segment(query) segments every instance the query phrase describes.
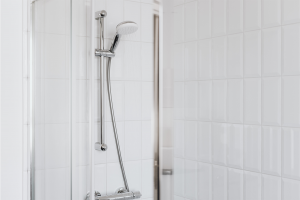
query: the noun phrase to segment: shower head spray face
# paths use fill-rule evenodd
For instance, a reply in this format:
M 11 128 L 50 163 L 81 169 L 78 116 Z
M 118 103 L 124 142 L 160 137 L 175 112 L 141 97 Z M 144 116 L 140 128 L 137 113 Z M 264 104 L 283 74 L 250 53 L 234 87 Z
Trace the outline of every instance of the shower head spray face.
M 135 22 L 129 21 L 126 21 L 119 23 L 116 28 L 116 34 L 112 43 L 110 50 L 112 52 L 114 52 L 117 47 L 121 37 L 121 35 L 128 35 L 133 33 L 137 31 L 138 30 L 138 26 Z
M 131 34 L 137 31 L 138 30 L 138 26 L 135 22 L 129 21 L 124 21 L 117 25 L 116 30 L 118 34 L 122 35 L 126 35 Z

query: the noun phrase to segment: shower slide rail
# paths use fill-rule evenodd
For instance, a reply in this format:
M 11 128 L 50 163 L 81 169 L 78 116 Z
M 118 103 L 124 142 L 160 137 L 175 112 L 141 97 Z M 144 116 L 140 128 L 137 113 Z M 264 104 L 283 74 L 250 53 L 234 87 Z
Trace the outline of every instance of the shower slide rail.
M 95 13 L 95 19 L 99 20 L 100 34 L 100 42 L 99 40 L 100 48 L 95 50 L 95 56 L 100 56 L 100 70 L 99 68 L 100 76 L 100 96 L 99 94 L 100 104 L 99 108 L 100 116 L 100 130 L 98 136 L 98 142 L 95 143 L 95 149 L 101 151 L 106 151 L 108 147 L 105 143 L 104 138 L 105 129 L 104 124 L 105 124 L 104 117 L 105 116 L 104 109 L 105 104 L 104 99 L 105 71 L 106 71 L 107 90 L 108 94 L 109 104 L 111 115 L 112 124 L 114 133 L 115 141 L 117 149 L 119 162 L 122 173 L 125 188 L 122 187 L 117 190 L 114 194 L 103 196 L 98 192 L 95 193 L 95 200 L 123 200 L 136 199 L 142 196 L 139 191 L 130 191 L 127 181 L 122 159 L 117 130 L 115 119 L 112 99 L 111 86 L 110 76 L 111 60 L 115 55 L 114 51 L 117 47 L 120 40 L 121 36 L 135 32 L 138 28 L 137 24 L 131 21 L 127 21 L 120 23 L 117 27 L 117 31 L 110 49 L 108 50 L 104 49 L 104 19 L 107 15 L 106 11 L 102 10 Z M 107 58 L 106 69 L 104 63 L 104 58 Z M 85 198 L 89 198 L 89 194 Z

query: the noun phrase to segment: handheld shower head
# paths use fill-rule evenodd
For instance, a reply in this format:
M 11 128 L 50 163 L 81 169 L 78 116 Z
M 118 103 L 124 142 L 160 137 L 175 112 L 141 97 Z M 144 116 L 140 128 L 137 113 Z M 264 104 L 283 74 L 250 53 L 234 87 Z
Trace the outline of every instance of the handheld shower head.
M 122 35 L 126 35 L 131 34 L 137 31 L 138 30 L 138 26 L 135 22 L 129 21 L 125 21 L 120 23 L 119 23 L 116 28 L 116 33 L 110 49 L 111 52 L 114 52 L 117 47 L 119 42 Z
M 116 28 L 117 33 L 121 35 L 126 35 L 131 34 L 137 31 L 138 30 L 138 26 L 135 22 L 129 21 L 126 21 L 119 23 Z

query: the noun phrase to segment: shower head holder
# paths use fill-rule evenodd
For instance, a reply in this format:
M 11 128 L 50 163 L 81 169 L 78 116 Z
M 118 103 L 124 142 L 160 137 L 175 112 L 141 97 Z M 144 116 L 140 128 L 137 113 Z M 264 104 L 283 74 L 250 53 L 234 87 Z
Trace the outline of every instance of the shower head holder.
M 112 57 L 110 58 L 115 57 L 115 53 L 110 51 L 111 50 L 107 50 L 95 49 L 95 56 L 98 56 L 103 57 L 101 56 L 106 57 Z

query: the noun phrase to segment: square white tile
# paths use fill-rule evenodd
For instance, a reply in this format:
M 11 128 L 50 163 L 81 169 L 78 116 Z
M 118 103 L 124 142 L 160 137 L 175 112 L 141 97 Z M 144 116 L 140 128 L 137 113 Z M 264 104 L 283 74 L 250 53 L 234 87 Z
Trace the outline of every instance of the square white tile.
M 151 131 L 151 121 L 142 121 L 142 155 L 142 159 L 150 159 L 154 158 L 154 147 L 153 143 L 154 139 L 153 135 Z M 174 127 L 174 131 L 176 131 L 176 127 Z M 174 124 L 175 126 L 175 123 Z
M 262 75 L 265 76 L 279 76 L 281 73 L 281 30 L 280 26 L 275 28 L 265 29 L 262 32 Z
M 244 125 L 244 145 L 243 143 L 244 151 L 243 149 L 244 157 L 244 169 L 252 171 L 260 172 L 261 170 L 261 126 Z
M 142 129 L 141 125 L 141 121 L 126 121 L 125 124 L 125 161 L 133 160 L 137 160 L 141 159 L 141 133 Z
M 244 63 L 244 77 L 257 77 L 261 76 L 261 31 L 259 30 L 257 31 L 245 32 L 244 35 L 244 55 L 243 59 Z
M 198 133 L 197 136 L 198 143 L 197 144 L 198 150 L 197 155 L 198 153 L 198 161 L 209 162 L 211 162 L 211 144 L 212 146 L 211 139 L 211 123 L 209 122 L 198 122 L 197 133 Z
M 300 198 L 300 182 L 298 181 L 293 180 L 289 179 L 282 179 L 282 200 L 296 200 Z
M 253 199 L 257 200 L 261 200 L 261 174 L 257 173 L 250 172 L 244 171 L 244 200 L 253 200 Z
M 68 109 L 69 111 L 68 104 L 69 93 L 68 86 L 68 80 L 58 79 L 46 79 L 45 82 L 45 122 L 48 123 L 64 123 L 68 122 Z
M 262 198 L 263 200 L 272 199 L 277 200 L 281 200 L 281 178 L 279 177 L 272 176 L 266 175 L 262 175 Z
M 227 146 L 227 133 L 226 135 L 227 129 L 227 124 L 223 123 L 212 123 L 212 159 L 213 163 L 221 165 L 226 165 L 226 161 L 227 153 L 226 154 Z
M 265 173 L 273 175 L 280 176 L 281 174 L 281 131 L 280 127 L 262 127 L 262 172 Z
M 202 121 L 209 121 L 211 120 L 212 110 L 211 105 L 212 107 L 212 82 L 210 81 L 199 81 L 198 84 L 198 103 L 197 107 L 198 111 L 198 119 Z
M 154 108 L 153 106 L 154 102 L 154 88 L 154 83 L 152 82 L 143 82 L 142 85 L 142 120 L 151 120 L 152 118 L 152 112 Z
M 125 105 L 125 120 L 141 120 L 142 114 L 141 108 L 142 106 L 142 86 L 141 82 L 125 82 L 125 99 L 124 97 Z
M 243 169 L 243 125 L 227 124 L 227 166 L 235 168 L 238 168 Z
M 185 80 L 197 80 L 197 43 L 193 42 L 189 42 L 191 43 L 185 43 L 184 50 L 184 72 Z
M 244 4 L 244 31 L 247 31 L 259 29 L 261 28 L 261 0 L 245 0 L 243 6 Z
M 124 1 L 124 21 L 134 21 L 139 27 L 142 27 L 142 28 L 139 28 L 135 33 L 127 35 L 123 37 L 125 40 L 138 41 L 142 40 L 141 39 L 141 35 L 142 29 L 145 31 L 143 26 L 142 26 L 141 15 L 142 7 L 140 3 L 138 2 L 128 1 Z M 144 19 L 143 20 L 144 22 Z
M 142 163 L 142 170 L 141 175 L 142 173 L 141 180 L 141 185 L 142 189 L 141 193 L 142 193 L 144 198 L 152 198 L 153 196 L 154 185 L 153 182 L 154 172 L 154 168 L 153 166 L 154 160 L 143 160 Z
M 59 0 L 55 0 L 53 1 L 49 1 L 45 2 L 44 7 L 44 18 L 45 28 L 45 32 L 47 33 L 64 34 L 68 31 L 66 26 L 67 24 L 67 18 L 68 12 L 66 12 L 67 3 L 64 1 Z
M 142 74 L 142 80 L 145 81 L 154 81 L 154 72 L 153 68 L 154 60 L 154 48 L 152 43 L 142 43 L 141 46 L 141 56 Z
M 185 184 L 184 194 L 185 198 L 193 200 L 197 200 L 197 162 L 195 161 L 185 160 L 185 176 L 184 174 L 185 179 L 184 186 Z
M 184 82 L 175 82 L 174 85 L 174 119 L 184 119 Z
M 199 41 L 198 42 L 198 47 L 197 51 L 198 55 L 197 60 L 197 66 L 198 80 L 206 80 L 211 78 L 211 40 L 201 40 Z M 181 57 L 181 58 L 176 58 L 177 59 L 182 59 L 183 57 L 177 54 L 177 55 Z
M 261 124 L 261 79 L 257 78 L 253 78 L 251 79 L 244 79 L 244 123 L 249 124 Z
M 122 175 L 119 163 L 110 163 L 106 165 L 107 170 L 106 168 L 107 173 L 106 174 L 106 190 L 107 194 L 111 194 L 115 192 L 117 188 L 123 185 L 124 183 L 122 177 Z
M 212 168 L 212 181 L 213 185 L 212 190 L 212 194 L 213 200 L 227 200 L 227 191 L 228 193 L 227 186 L 227 171 L 226 167 L 223 167 L 214 165 Z
M 141 21 L 140 25 L 141 33 L 141 41 L 146 42 L 153 42 L 154 34 L 154 16 L 153 18 L 154 12 L 153 5 L 149 4 L 141 4 Z
M 281 124 L 281 81 L 280 77 L 274 77 L 270 78 L 263 78 L 262 81 L 262 124 L 267 125 L 271 125 L 280 126 Z
M 281 24 L 281 1 L 277 0 L 262 0 L 262 25 L 264 28 L 268 27 L 277 26 Z
M 65 168 L 60 168 L 58 169 L 49 169 L 45 171 L 45 200 L 57 199 L 58 200 L 64 200 L 66 197 L 68 191 L 67 190 L 68 185 L 66 177 L 66 174 L 67 172 Z
M 185 159 L 196 160 L 197 160 L 197 122 L 195 121 L 185 121 L 184 126 L 184 147 Z
M 300 129 L 296 128 L 282 128 L 282 176 L 287 178 L 291 178 L 300 180 L 300 159 L 297 152 L 299 152 L 299 146 L 298 144 L 300 140 Z
M 226 1 L 224 0 L 211 0 L 211 28 L 212 36 L 216 36 L 225 35 L 226 33 Z
M 299 46 L 300 40 L 299 36 L 300 32 L 300 28 L 299 24 L 294 25 L 283 26 L 282 29 L 282 74 L 285 75 L 296 75 L 300 74 L 300 62 L 298 57 L 298 53 L 300 52 Z
M 185 32 L 184 33 L 185 41 L 190 41 L 197 40 L 197 5 L 197 1 L 191 1 L 193 2 L 185 3 L 184 8 L 184 28 Z
M 44 63 L 45 67 L 45 78 L 61 78 L 59 79 L 67 78 L 67 61 L 66 63 L 68 49 L 66 41 L 67 37 L 65 35 L 51 34 L 45 34 L 45 47 L 44 51 L 45 59 Z
M 227 38 L 227 77 L 230 78 L 242 78 L 243 76 L 243 34 L 238 34 L 234 35 L 229 35 Z M 230 1 L 234 1 L 233 0 L 230 0 Z M 237 1 L 238 0 L 234 0 L 235 1 Z
M 131 190 L 136 191 L 141 191 L 142 187 L 142 161 L 140 160 L 138 161 L 128 161 L 124 163 L 128 181 L 128 183 L 130 186 Z
M 227 81 L 225 80 L 214 80 L 212 84 L 212 117 L 213 121 L 225 122 L 226 120 L 226 109 L 227 91 Z
M 288 0 L 286 0 L 282 2 L 282 24 L 285 24 L 296 23 L 300 21 L 300 2 L 296 1 Z
M 183 149 L 184 141 L 184 121 L 182 120 L 175 120 L 174 123 L 174 155 L 175 157 L 184 158 L 184 147 Z
M 197 12 L 198 16 L 197 22 L 198 24 L 198 39 L 209 38 L 211 35 L 211 0 L 200 0 L 202 1 L 198 1 L 198 14 Z
M 174 7 L 173 12 L 173 25 L 174 35 L 173 37 L 174 43 L 180 43 L 184 41 L 184 5 L 181 5 Z
M 107 194 L 107 186 L 109 185 L 106 183 L 111 181 L 107 179 L 110 178 L 112 178 L 111 173 L 113 171 L 109 171 L 109 178 L 108 176 L 108 172 L 106 164 L 95 165 L 95 176 L 97 177 L 101 177 L 101 179 L 95 179 L 95 190 L 100 191 L 102 191 L 103 195 L 106 194 Z M 113 164 L 109 165 L 112 166 L 117 167 L 117 165 Z M 116 171 L 116 175 L 122 175 L 117 172 Z M 85 188 L 85 194 L 87 188 Z M 89 184 L 85 185 L 88 186 L 88 185 Z M 117 168 L 112 168 L 115 169 Z
M 243 30 L 243 1 L 241 0 L 228 0 L 227 3 L 227 34 L 231 33 L 235 33 L 242 32 Z
M 227 114 L 227 122 L 236 123 L 243 123 L 243 79 L 229 79 L 227 82 L 227 102 L 226 100 L 227 106 L 226 110 Z
M 299 127 L 300 125 L 300 117 L 298 111 L 300 107 L 300 77 L 296 76 L 291 76 L 289 77 L 282 77 L 282 125 L 284 126 Z
M 124 69 L 124 79 L 127 80 L 132 80 L 140 81 L 142 78 L 141 58 L 141 43 L 139 42 L 127 41 L 123 41 L 124 47 L 124 62 L 122 65 Z
M 197 87 L 198 85 L 196 81 L 192 81 L 190 82 L 185 82 L 184 93 L 184 111 L 185 119 L 188 120 L 196 120 L 197 118 Z
M 241 170 L 234 169 L 228 168 L 228 184 L 227 182 L 228 190 L 228 200 L 239 200 L 243 199 L 243 171 Z
M 184 79 L 184 45 L 182 44 L 175 44 L 177 45 L 173 45 L 173 60 L 174 76 L 174 80 L 177 81 L 183 81 Z M 151 70 L 153 71 L 153 66 L 151 66 Z
M 184 174 L 185 176 L 184 169 L 184 159 L 174 158 L 174 194 L 180 196 L 184 196 L 184 185 L 185 181 Z
M 63 168 L 69 166 L 69 153 L 70 139 L 68 136 L 68 124 L 45 124 L 45 165 L 46 169 L 57 168 Z
M 212 67 L 212 78 L 217 79 L 226 78 L 226 46 L 227 40 L 226 42 L 226 37 L 220 37 L 212 39 L 212 63 L 211 61 Z
M 197 185 L 198 183 L 198 199 L 201 200 L 212 200 L 212 166 L 211 164 L 201 163 L 199 161 L 198 165 L 198 169 L 197 173 L 198 179 Z

